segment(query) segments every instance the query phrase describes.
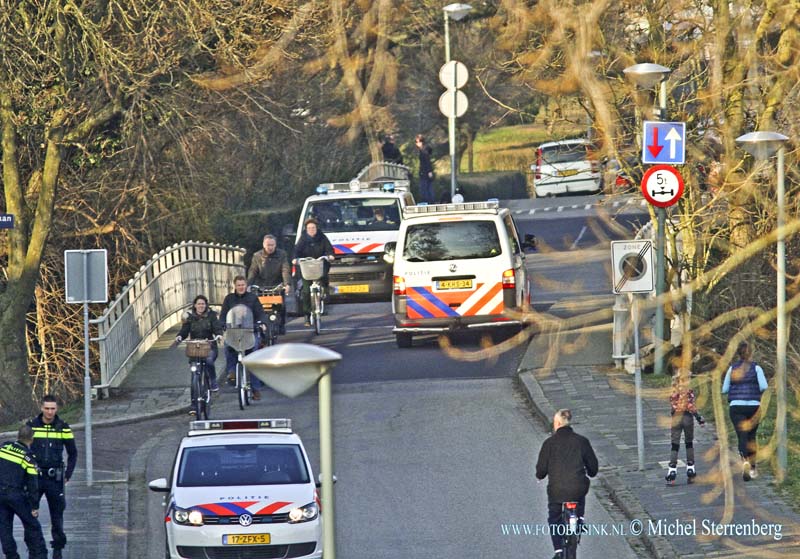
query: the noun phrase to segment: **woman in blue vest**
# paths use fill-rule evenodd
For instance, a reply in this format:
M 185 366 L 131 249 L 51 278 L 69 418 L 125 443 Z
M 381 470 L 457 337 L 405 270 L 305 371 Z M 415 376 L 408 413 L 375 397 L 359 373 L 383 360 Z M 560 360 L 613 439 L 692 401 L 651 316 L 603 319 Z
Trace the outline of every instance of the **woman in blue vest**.
M 730 416 L 738 438 L 738 448 L 743 461 L 743 478 L 745 482 L 757 477 L 756 462 L 757 445 L 756 434 L 758 426 L 761 395 L 767 389 L 768 385 L 763 369 L 752 360 L 752 350 L 747 342 L 740 342 L 736 354 L 738 359 L 728 368 L 722 387 L 722 393 L 727 394 L 730 406 Z

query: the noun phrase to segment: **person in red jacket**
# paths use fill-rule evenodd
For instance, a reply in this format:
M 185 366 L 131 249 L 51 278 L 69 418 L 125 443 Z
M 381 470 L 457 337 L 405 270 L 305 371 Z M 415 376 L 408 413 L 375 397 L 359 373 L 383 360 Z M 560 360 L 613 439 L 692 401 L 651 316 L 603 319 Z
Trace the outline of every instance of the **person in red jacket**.
M 677 460 L 680 446 L 681 436 L 683 434 L 686 449 L 687 467 L 687 475 L 689 483 L 692 483 L 696 473 L 694 459 L 693 436 L 695 418 L 702 427 L 706 423 L 697 410 L 695 404 L 695 394 L 689 385 L 690 371 L 682 368 L 677 371 L 673 377 L 670 399 L 671 411 L 671 452 L 668 472 L 666 476 L 666 481 L 672 485 L 677 475 Z

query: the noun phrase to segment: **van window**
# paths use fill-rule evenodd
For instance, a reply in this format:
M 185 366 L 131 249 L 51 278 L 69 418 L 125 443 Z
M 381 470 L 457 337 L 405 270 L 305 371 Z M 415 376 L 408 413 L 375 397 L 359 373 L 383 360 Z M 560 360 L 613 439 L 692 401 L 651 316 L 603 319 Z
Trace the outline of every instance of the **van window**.
M 504 223 L 508 237 L 511 242 L 513 254 L 517 254 L 521 252 L 517 234 L 515 225 L 510 215 L 506 215 L 504 219 Z
M 544 164 L 566 163 L 584 161 L 588 159 L 587 145 L 583 144 L 562 144 L 544 148 L 542 149 L 542 160 Z
M 335 199 L 315 201 L 309 203 L 303 220 L 313 216 L 320 223 L 322 231 L 328 233 L 379 230 L 398 230 L 400 222 L 400 209 L 397 199 L 391 198 L 354 198 L 352 199 Z
M 426 223 L 409 226 L 406 233 L 403 256 L 405 260 L 412 262 L 418 262 L 488 258 L 500 255 L 502 250 L 496 226 L 493 221 L 461 221 L 457 222 Z

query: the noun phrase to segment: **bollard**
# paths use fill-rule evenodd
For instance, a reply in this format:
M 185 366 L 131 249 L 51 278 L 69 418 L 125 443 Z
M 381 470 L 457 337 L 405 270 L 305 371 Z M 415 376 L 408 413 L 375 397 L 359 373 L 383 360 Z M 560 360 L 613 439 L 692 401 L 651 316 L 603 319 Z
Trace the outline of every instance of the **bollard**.
M 630 314 L 627 297 L 627 295 L 617 294 L 613 308 L 613 327 L 612 350 L 612 359 L 614 359 L 616 368 L 620 369 L 624 367 L 624 360 L 629 356 L 625 353 L 625 349 L 628 329 L 627 324 Z

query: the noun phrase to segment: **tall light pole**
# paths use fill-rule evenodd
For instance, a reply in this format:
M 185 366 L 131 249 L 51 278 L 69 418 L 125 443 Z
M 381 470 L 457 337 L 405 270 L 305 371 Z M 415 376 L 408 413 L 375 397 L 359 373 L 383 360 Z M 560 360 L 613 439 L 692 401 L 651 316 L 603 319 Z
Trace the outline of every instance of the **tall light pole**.
M 317 384 L 319 395 L 320 457 L 321 496 L 323 520 L 323 552 L 326 559 L 335 559 L 335 535 L 333 479 L 333 446 L 332 423 L 331 370 L 341 359 L 341 355 L 329 349 L 310 344 L 294 343 L 285 343 L 263 348 L 246 356 L 243 361 L 247 369 L 266 384 L 287 397 L 294 398 Z
M 787 381 L 786 374 L 787 330 L 785 306 L 786 295 L 785 282 L 786 271 L 785 238 L 783 231 L 785 220 L 785 188 L 784 184 L 785 164 L 785 143 L 790 138 L 775 132 L 764 131 L 748 133 L 737 138 L 736 142 L 756 159 L 765 160 L 777 153 L 777 314 L 777 338 L 775 374 L 777 393 L 776 429 L 777 433 L 777 461 L 776 482 L 783 483 L 787 467 L 787 427 L 786 418 L 787 408 L 786 397 Z
M 654 340 L 654 375 L 662 374 L 664 365 L 664 303 L 659 299 L 665 291 L 665 232 L 666 208 L 656 207 L 657 227 L 656 250 L 656 295 L 658 303 L 656 309 Z M 669 68 L 654 63 L 641 63 L 626 68 L 622 71 L 639 87 L 645 89 L 650 89 L 660 83 L 659 102 L 660 111 L 659 118 L 662 122 L 667 121 L 666 91 L 666 80 L 671 72 Z
M 444 19 L 445 41 L 445 63 L 450 62 L 451 58 L 450 51 L 449 24 L 449 19 L 459 21 L 465 17 L 473 8 L 468 4 L 454 3 L 443 7 Z M 453 115 L 448 117 L 448 127 L 449 149 L 451 172 L 451 200 L 456 190 L 456 177 L 457 173 L 456 164 L 456 117 L 454 113 Z

